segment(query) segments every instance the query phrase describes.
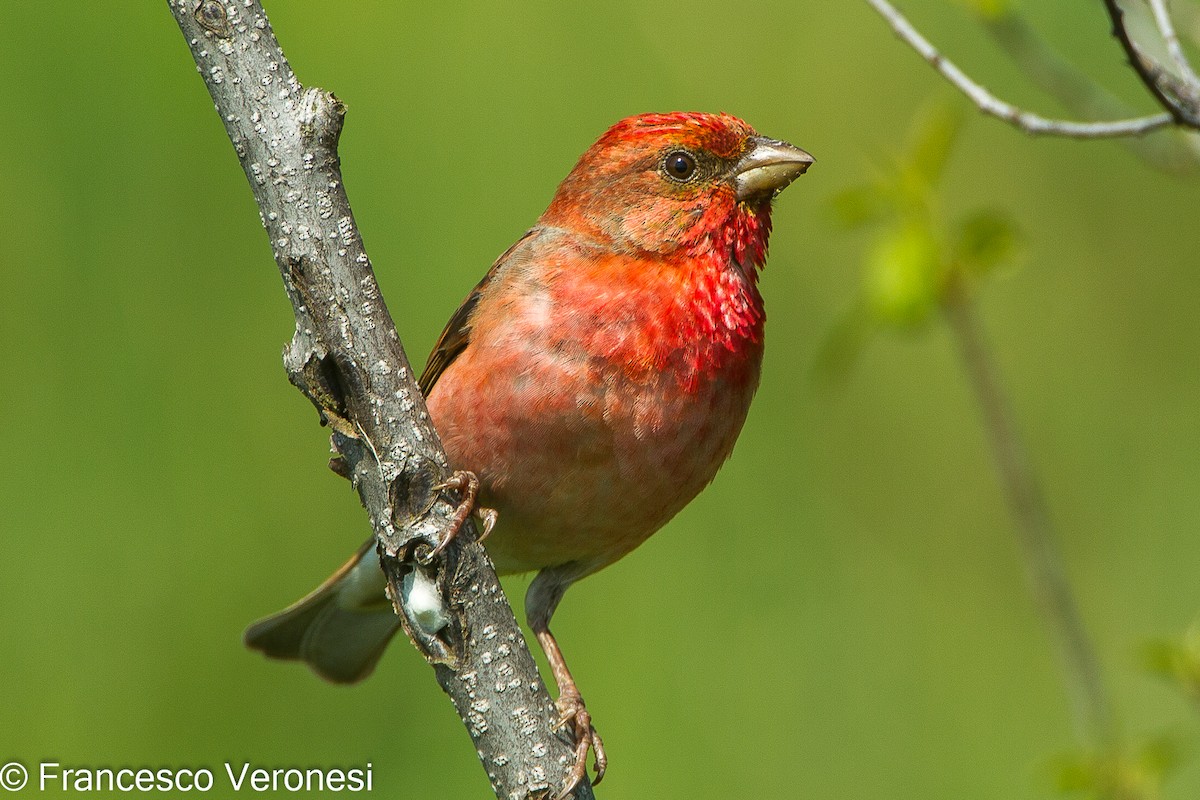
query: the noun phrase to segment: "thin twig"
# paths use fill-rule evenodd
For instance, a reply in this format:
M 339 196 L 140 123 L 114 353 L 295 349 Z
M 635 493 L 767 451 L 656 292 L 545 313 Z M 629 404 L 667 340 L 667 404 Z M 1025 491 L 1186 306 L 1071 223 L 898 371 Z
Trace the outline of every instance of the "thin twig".
M 1184 79 L 1193 84 L 1200 84 L 1200 78 L 1193 69 L 1183 50 L 1168 9 L 1166 0 L 1148 0 L 1157 26 L 1164 41 L 1169 54 Z
M 964 94 L 983 112 L 1005 121 L 1030 134 L 1043 134 L 1085 139 L 1108 138 L 1142 134 L 1171 125 L 1176 119 L 1171 113 L 1165 113 L 1128 119 L 1099 122 L 1082 122 L 1047 118 L 1022 109 L 1000 99 L 970 78 L 959 68 L 945 57 L 887 0 L 866 0 L 885 19 L 899 37 L 908 44 L 948 81 Z
M 1024 447 L 972 299 L 958 285 L 953 285 L 943 306 L 987 430 L 994 460 L 1009 507 L 1014 517 L 1033 594 L 1042 615 L 1048 625 L 1061 662 L 1077 731 L 1082 740 L 1102 753 L 1117 752 L 1117 729 L 1097 656 L 1080 615 L 1066 574 L 1054 529 L 1036 473 Z
M 1086 118 L 1118 118 L 1132 116 L 1135 111 L 1095 82 L 1064 58 L 1020 15 L 1011 10 L 995 14 L 978 13 L 979 21 L 996 42 L 1035 84 L 1056 97 L 1072 114 Z M 1200 135 L 1184 129 L 1177 129 L 1160 136 L 1126 137 L 1121 143 L 1157 168 L 1176 173 L 1193 170 L 1200 166 Z
M 1143 54 L 1130 35 L 1124 19 L 1124 13 L 1117 0 L 1103 0 L 1112 24 L 1112 33 L 1121 45 L 1126 54 L 1129 63 L 1143 84 L 1176 123 L 1191 127 L 1200 127 L 1200 110 L 1187 108 L 1181 101 L 1174 89 L 1174 82 L 1164 70 Z
M 453 505 L 429 501 L 448 472 L 446 458 L 383 299 L 345 193 L 337 147 L 346 108 L 330 92 L 302 86 L 292 72 L 258 0 L 168 0 L 246 174 L 296 317 L 296 331 L 283 356 L 290 380 L 311 400 L 333 432 L 332 441 L 370 517 L 390 595 L 412 642 L 431 665 L 438 680 L 454 704 L 499 799 L 545 798 L 563 785 L 574 762 L 574 748 L 567 733 L 556 729 L 559 718 L 491 564 L 470 523 L 431 566 L 420 564 L 420 554 L 436 545 L 449 526 Z M 404 581 L 416 569 L 437 589 L 438 625 L 410 609 Z M 586 777 L 573 793 L 575 800 L 593 799 Z M 437 796 L 436 788 L 412 787 L 413 796 Z M 397 759 L 424 759 L 424 752 L 394 754 Z M 209 216 L 199 210 L 194 216 L 199 225 Z M 380 705 L 380 720 L 394 716 Z M 405 718 L 406 729 L 420 723 Z

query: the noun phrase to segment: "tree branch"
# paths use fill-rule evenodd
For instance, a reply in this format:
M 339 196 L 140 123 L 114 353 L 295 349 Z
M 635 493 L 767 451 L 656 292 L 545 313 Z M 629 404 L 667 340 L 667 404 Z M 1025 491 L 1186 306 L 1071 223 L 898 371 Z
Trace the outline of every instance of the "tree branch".
M 1119 737 L 1098 657 L 1079 612 L 1067 575 L 1040 483 L 1020 436 L 997 368 L 971 298 L 959 282 L 951 283 L 943 306 L 986 428 L 997 473 L 1014 519 L 1032 593 L 1057 650 L 1078 736 L 1096 750 L 1110 755 L 1119 751 Z
M 1157 26 L 1167 48 L 1169 54 L 1184 80 L 1193 84 L 1200 84 L 1200 78 L 1193 69 L 1183 50 L 1168 9 L 1166 0 L 1148 0 L 1151 9 Z
M 1130 64 L 1143 84 L 1177 124 L 1200 129 L 1200 86 L 1186 83 L 1186 78 L 1177 80 L 1149 58 L 1143 54 L 1131 37 L 1125 24 L 1124 14 L 1117 0 L 1103 0 L 1112 24 L 1112 33 L 1124 50 Z
M 970 78 L 952 62 L 947 59 L 887 0 L 866 0 L 886 20 L 896 34 L 919 54 L 947 80 L 970 99 L 982 112 L 1001 119 L 1030 134 L 1045 134 L 1084 139 L 1107 138 L 1143 134 L 1172 124 L 1177 120 L 1171 112 L 1128 119 L 1099 122 L 1081 122 L 1047 118 L 1024 110 L 1000 99 Z
M 977 13 L 979 22 L 1001 48 L 1037 86 L 1051 94 L 1073 114 L 1085 118 L 1119 118 L 1132 116 L 1135 112 L 1124 102 L 1105 90 L 1061 56 L 1018 14 L 1009 9 L 998 13 Z M 1200 135 L 1180 128 L 1165 136 L 1125 137 L 1122 143 L 1157 169 L 1178 173 L 1193 170 L 1200 165 Z
M 413 643 L 431 665 L 472 738 L 498 799 L 511 800 L 549 796 L 562 786 L 575 759 L 566 732 L 556 732 L 558 715 L 490 563 L 469 525 L 434 565 L 420 561 L 446 529 L 454 507 L 431 488 L 448 474 L 446 459 L 374 276 L 342 184 L 337 148 L 345 108 L 331 92 L 302 86 L 291 71 L 258 0 L 168 0 L 248 178 L 296 316 L 296 331 L 283 356 L 290 380 L 315 404 L 371 520 L 390 594 Z M 436 586 L 435 608 L 411 608 L 403 586 L 409 580 Z M 592 800 L 587 780 L 573 793 L 577 800 Z

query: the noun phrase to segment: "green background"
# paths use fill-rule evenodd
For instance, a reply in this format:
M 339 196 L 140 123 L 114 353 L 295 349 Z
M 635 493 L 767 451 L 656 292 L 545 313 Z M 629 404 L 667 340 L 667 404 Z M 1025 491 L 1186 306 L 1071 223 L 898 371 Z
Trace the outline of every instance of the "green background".
M 944 327 L 872 340 L 846 380 L 823 388 L 810 374 L 823 338 L 857 294 L 868 237 L 833 224 L 828 202 L 903 147 L 912 118 L 941 82 L 863 3 L 608 3 L 600 10 L 553 2 L 448 4 L 444 10 L 382 2 L 270 4 L 272 22 L 301 81 L 334 90 L 351 109 L 341 149 L 349 194 L 402 338 L 418 366 L 460 298 L 540 212 L 579 154 L 614 120 L 646 110 L 726 110 L 815 153 L 819 164 L 780 199 L 764 287 L 769 316 L 765 379 L 735 454 L 710 489 L 634 555 L 571 590 L 554 622 L 612 759 L 601 797 L 995 798 L 1053 797 L 1054 759 L 1076 747 L 1055 657 L 1027 592 L 1017 548 L 966 382 Z M 327 686 L 299 666 L 270 663 L 240 646 L 243 625 L 306 592 L 365 537 L 367 522 L 347 484 L 324 468 L 328 443 L 311 407 L 287 382 L 279 359 L 292 319 L 244 178 L 166 3 L 8 3 L 0 39 L 0 221 L 0 420 L 0 759 L 91 766 L 350 765 L 373 764 L 376 797 L 488 797 L 470 742 L 422 660 L 401 641 L 368 683 L 349 689 Z M 981 309 L 1061 531 L 1064 553 L 1131 741 L 1171 732 L 1194 751 L 1165 796 L 1194 799 L 1200 787 L 1197 717 L 1176 691 L 1145 673 L 1137 652 L 1148 638 L 1181 633 L 1200 608 L 1200 359 L 1197 179 L 1156 174 L 1117 143 L 1031 139 L 994 120 L 972 119 L 947 170 L 944 203 L 951 212 L 997 204 L 1023 227 L 1025 262 L 986 288 Z M 1127 69 L 1098 2 L 1026 0 L 1021 8 L 1065 54 L 1143 110 L 1154 110 Z M 928 34 L 1002 96 L 1052 113 L 1058 106 L 1022 79 L 960 6 L 936 0 L 904 3 Z

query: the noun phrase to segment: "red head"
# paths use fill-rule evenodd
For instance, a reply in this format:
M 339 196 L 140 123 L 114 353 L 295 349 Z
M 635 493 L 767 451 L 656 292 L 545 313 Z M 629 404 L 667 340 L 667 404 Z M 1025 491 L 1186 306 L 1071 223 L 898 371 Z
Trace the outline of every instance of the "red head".
M 561 185 L 540 223 L 585 232 L 625 251 L 684 256 L 710 255 L 731 259 L 743 267 L 758 268 L 764 260 L 770 227 L 770 206 L 773 196 L 806 170 L 814 159 L 793 145 L 763 137 L 744 121 L 726 114 L 677 113 L 634 115 L 615 124 L 587 151 Z

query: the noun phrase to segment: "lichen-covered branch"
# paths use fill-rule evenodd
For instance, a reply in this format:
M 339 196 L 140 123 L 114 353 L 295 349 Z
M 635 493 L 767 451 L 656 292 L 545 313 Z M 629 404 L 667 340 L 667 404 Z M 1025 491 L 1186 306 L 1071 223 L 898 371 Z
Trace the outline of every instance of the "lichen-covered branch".
M 331 92 L 302 86 L 291 71 L 258 0 L 168 0 L 248 179 L 296 316 L 296 331 L 283 356 L 289 378 L 314 403 L 342 461 L 338 471 L 351 478 L 369 515 L 391 594 L 413 643 L 431 665 L 469 731 L 497 797 L 505 800 L 551 796 L 563 784 L 575 757 L 566 733 L 554 730 L 559 717 L 490 563 L 471 526 L 429 567 L 420 561 L 447 528 L 454 506 L 432 488 L 448 474 L 448 464 L 371 268 L 343 186 L 337 149 L 345 108 Z M 444 614 L 410 612 L 403 593 L 404 577 L 414 572 L 437 588 Z M 586 779 L 573 795 L 581 800 L 593 798 Z M 435 786 L 413 789 L 413 795 L 439 795 Z M 433 628 L 426 621 L 432 618 L 448 621 Z

